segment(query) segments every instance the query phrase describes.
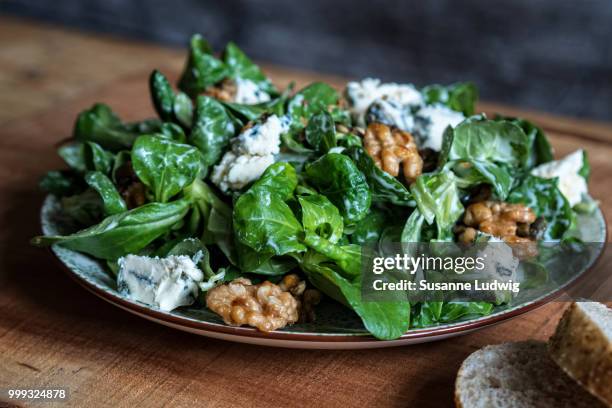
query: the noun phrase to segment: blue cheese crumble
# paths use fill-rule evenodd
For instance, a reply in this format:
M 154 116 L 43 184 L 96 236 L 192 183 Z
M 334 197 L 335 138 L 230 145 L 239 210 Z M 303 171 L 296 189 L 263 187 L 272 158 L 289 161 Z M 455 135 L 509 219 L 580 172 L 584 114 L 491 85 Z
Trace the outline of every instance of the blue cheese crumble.
M 452 110 L 445 106 L 440 104 L 436 104 L 423 107 L 416 112 L 415 117 L 415 122 L 413 132 L 417 139 L 420 148 L 430 148 L 437 151 L 441 150 L 444 132 L 448 126 L 455 127 L 466 118 L 462 113 Z
M 188 256 L 170 256 L 163 258 L 132 255 L 128 255 L 119 259 L 119 270 L 117 278 L 117 283 L 119 292 L 130 299 L 149 305 L 157 307 L 163 311 L 170 311 L 182 306 L 187 306 L 193 304 L 197 297 L 199 289 L 199 283 L 203 281 L 204 277 L 203 273 Z
M 478 256 L 488 259 L 485 263 L 485 268 L 480 272 L 483 276 L 488 275 L 494 278 L 504 280 L 516 280 L 516 274 L 519 267 L 519 259 L 514 253 L 511 246 L 506 243 L 503 239 L 492 235 L 481 233 L 482 238 L 478 247 Z
M 554 161 L 542 164 L 534 168 L 531 173 L 536 176 L 544 178 L 558 178 L 558 186 L 560 191 L 566 198 L 572 207 L 582 201 L 583 195 L 588 194 L 588 187 L 586 181 L 579 173 L 584 164 L 584 152 L 580 149 L 559 160 Z
M 262 156 L 245 154 L 243 155 L 238 155 L 229 150 L 223 157 L 220 163 L 214 168 L 211 180 L 224 192 L 241 189 L 253 181 L 258 179 L 269 166 L 274 163 L 274 155 L 266 155 Z
M 267 93 L 259 88 L 257 84 L 251 80 L 238 78 L 235 80 L 236 86 L 236 93 L 234 98 L 234 102 L 241 104 L 256 104 L 269 101 L 271 100 L 271 96 Z
M 381 79 L 370 78 L 366 78 L 361 81 L 348 82 L 345 92 L 345 96 L 349 104 L 349 110 L 359 125 L 365 125 L 364 117 L 368 109 L 372 103 L 378 100 L 383 99 L 396 102 L 402 105 L 406 105 L 417 106 L 423 104 L 423 97 L 420 91 L 411 84 L 381 83 Z
M 498 237 L 484 233 L 480 233 L 477 239 L 478 244 L 474 248 L 476 252 L 475 257 L 479 257 L 484 260 L 484 268 L 469 273 L 464 275 L 464 279 L 472 280 L 476 279 L 482 287 L 496 287 L 499 289 L 489 289 L 488 293 L 481 293 L 477 296 L 485 296 L 486 300 L 494 302 L 507 302 L 511 301 L 513 296 L 516 296 L 520 288 L 519 281 L 519 272 L 520 260 L 514 253 L 513 248 L 502 239 Z
M 289 130 L 290 119 L 286 117 L 280 118 L 276 115 L 271 115 L 265 119 L 263 123 L 256 124 L 244 130 L 232 140 L 232 146 L 230 151 L 226 152 L 221 161 L 214 168 L 210 180 L 224 192 L 241 189 L 253 181 L 257 180 L 270 165 L 274 163 L 274 156 L 280 153 L 281 135 Z
M 367 111 L 366 118 L 366 123 L 381 123 L 390 126 L 394 126 L 404 131 L 412 132 L 414 127 L 414 119 L 410 105 L 404 105 L 396 101 L 381 99 L 372 103 Z

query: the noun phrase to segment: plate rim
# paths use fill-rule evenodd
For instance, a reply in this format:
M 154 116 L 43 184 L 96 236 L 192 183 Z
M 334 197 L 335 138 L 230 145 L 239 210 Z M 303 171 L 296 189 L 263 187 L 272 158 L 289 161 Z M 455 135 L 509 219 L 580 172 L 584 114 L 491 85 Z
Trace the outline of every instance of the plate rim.
M 550 293 L 540 298 L 498 313 L 460 322 L 439 326 L 409 330 L 397 339 L 389 340 L 381 340 L 368 333 L 355 333 L 329 334 L 317 332 L 305 333 L 278 331 L 262 332 L 252 327 L 234 326 L 218 323 L 207 322 L 157 310 L 98 287 L 76 273 L 65 264 L 54 250 L 53 246 L 46 249 L 51 253 L 54 260 L 65 273 L 81 286 L 98 297 L 120 308 L 145 319 L 177 329 L 203 335 L 210 333 L 253 340 L 284 343 L 289 342 L 310 343 L 317 349 L 317 345 L 346 343 L 356 345 L 379 344 L 379 347 L 398 346 L 410 342 L 422 342 L 434 340 L 439 337 L 446 337 L 467 333 L 506 321 L 541 307 L 562 295 L 565 290 L 575 285 L 593 270 L 601 261 L 603 250 L 598 253 L 596 258 L 581 275 Z M 606 215 L 601 209 L 596 208 L 603 222 L 603 243 L 608 242 L 608 231 Z M 43 201 L 40 212 L 41 230 L 44 223 L 43 216 L 45 205 L 51 195 L 47 195 Z M 248 343 L 260 343 L 254 341 Z

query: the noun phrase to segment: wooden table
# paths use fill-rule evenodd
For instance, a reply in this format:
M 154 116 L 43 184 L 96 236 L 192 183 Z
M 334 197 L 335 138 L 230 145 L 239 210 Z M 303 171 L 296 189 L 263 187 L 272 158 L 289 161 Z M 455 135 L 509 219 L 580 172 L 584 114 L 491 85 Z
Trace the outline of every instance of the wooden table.
M 154 67 L 176 77 L 181 68 L 185 52 L 120 40 L 93 36 L 7 18 L 0 18 L 0 277 L 0 387 L 69 387 L 72 406 L 192 406 L 195 402 L 207 406 L 396 406 L 439 407 L 452 405 L 453 380 L 460 363 L 470 353 L 487 344 L 532 338 L 546 339 L 553 330 L 564 305 L 556 302 L 503 324 L 457 338 L 416 346 L 364 351 L 314 351 L 277 349 L 228 343 L 184 333 L 140 319 L 102 301 L 79 287 L 56 266 L 48 252 L 28 246 L 28 239 L 39 232 L 38 213 L 43 196 L 37 189 L 37 179 L 48 169 L 63 167 L 54 150 L 54 144 L 69 135 L 76 114 L 96 101 L 106 101 L 127 120 L 154 115 L 148 97 L 146 77 Z M 612 221 L 612 199 L 609 178 L 612 173 L 612 125 L 566 119 L 483 103 L 482 109 L 522 115 L 536 121 L 548 131 L 560 155 L 580 147 L 588 149 L 594 169 L 590 189 Z M 342 87 L 342 78 L 268 67 L 268 71 L 280 86 L 295 78 L 300 85 L 320 78 Z

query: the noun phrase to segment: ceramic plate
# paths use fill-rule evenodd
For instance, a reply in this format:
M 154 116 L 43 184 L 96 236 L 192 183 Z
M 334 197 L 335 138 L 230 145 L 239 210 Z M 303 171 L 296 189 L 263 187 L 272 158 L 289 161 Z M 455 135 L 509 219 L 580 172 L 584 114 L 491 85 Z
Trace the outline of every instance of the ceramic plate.
M 213 338 L 253 344 L 282 347 L 317 349 L 355 349 L 388 347 L 433 341 L 464 334 L 514 317 L 537 308 L 560 294 L 560 289 L 543 295 L 535 300 L 511 306 L 500 307 L 489 316 L 409 331 L 399 339 L 388 341 L 380 341 L 371 336 L 364 328 L 360 320 L 352 311 L 332 301 L 324 302 L 317 307 L 317 321 L 309 324 L 297 324 L 287 328 L 269 333 L 263 333 L 248 327 L 231 327 L 224 324 L 220 317 L 204 308 L 183 308 L 170 312 L 163 312 L 156 308 L 127 299 L 117 292 L 115 279 L 111 276 L 104 264 L 89 256 L 55 245 L 52 250 L 71 277 L 95 295 L 127 311 L 152 321 L 181 330 Z M 42 230 L 45 235 L 53 235 L 60 234 L 66 230 L 66 221 L 62 219 L 58 200 L 52 196 L 47 196 L 41 211 Z M 579 221 L 581 238 L 588 242 L 606 242 L 606 223 L 600 210 L 591 215 L 582 217 Z M 585 271 L 596 262 L 599 252 L 591 256 Z

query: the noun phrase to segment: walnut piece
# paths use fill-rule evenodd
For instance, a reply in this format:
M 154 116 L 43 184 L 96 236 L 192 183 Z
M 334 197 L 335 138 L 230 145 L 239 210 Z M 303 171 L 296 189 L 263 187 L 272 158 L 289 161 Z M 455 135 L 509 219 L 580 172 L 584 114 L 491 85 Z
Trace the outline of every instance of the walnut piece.
M 460 243 L 470 243 L 474 241 L 478 231 L 498 237 L 511 244 L 516 256 L 522 259 L 533 257 L 537 255 L 537 247 L 534 242 L 541 227 L 541 219 L 537 219 L 535 213 L 528 207 L 522 204 L 515 204 L 504 202 L 487 200 L 470 204 L 465 211 L 463 222 L 456 230 Z
M 285 291 L 289 291 L 299 302 L 299 322 L 314 322 L 316 318 L 314 307 L 320 303 L 322 297 L 321 292 L 315 289 L 306 289 L 306 282 L 299 279 L 298 275 L 294 274 L 290 274 L 285 276 L 279 284 L 280 288 Z
M 206 297 L 207 307 L 221 316 L 226 324 L 235 326 L 248 325 L 256 328 L 261 331 L 267 332 L 275 330 L 297 322 L 299 317 L 299 302 L 288 290 L 299 287 L 299 282 L 289 288 L 288 284 L 293 284 L 293 278 L 290 278 L 291 282 L 281 282 L 282 287 L 268 281 L 255 285 L 247 278 L 238 278 L 227 284 L 218 286 L 207 292 Z M 282 286 L 288 289 L 283 291 Z
M 408 183 L 415 181 L 418 176 L 422 174 L 423 162 L 416 145 L 411 134 L 396 128 L 392 128 L 386 125 L 379 123 L 370 123 L 367 128 L 363 140 L 365 149 L 372 158 L 378 167 L 395 177 L 399 175 L 400 164 L 402 165 L 403 175 Z
M 203 94 L 225 102 L 233 102 L 237 92 L 236 84 L 233 80 L 229 79 L 225 79 L 214 86 L 209 87 L 205 90 Z
M 303 295 L 306 287 L 306 282 L 300 280 L 298 275 L 294 274 L 287 274 L 282 280 L 279 284 L 281 290 L 290 292 L 294 297 L 298 298 Z

